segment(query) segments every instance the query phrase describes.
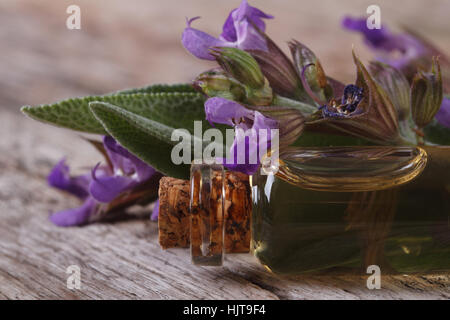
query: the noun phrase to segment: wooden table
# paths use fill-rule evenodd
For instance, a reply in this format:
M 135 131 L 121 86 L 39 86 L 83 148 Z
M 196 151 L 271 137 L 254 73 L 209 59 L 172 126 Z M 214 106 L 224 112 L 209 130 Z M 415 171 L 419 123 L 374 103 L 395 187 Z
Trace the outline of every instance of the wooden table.
M 364 276 L 310 276 L 279 278 L 267 272 L 248 254 L 228 255 L 224 267 L 206 268 L 191 265 L 188 250 L 176 249 L 162 251 L 157 243 L 157 225 L 146 218 L 106 224 L 96 224 L 80 228 L 58 228 L 48 221 L 49 212 L 80 205 L 76 200 L 47 186 L 45 178 L 52 166 L 65 155 L 76 172 L 83 172 L 101 159 L 94 149 L 72 132 L 49 127 L 25 118 L 18 111 L 19 105 L 49 102 L 69 96 L 102 93 L 125 87 L 144 85 L 148 83 L 185 81 L 209 65 L 186 56 L 179 44 L 179 33 L 183 26 L 184 15 L 193 15 L 196 10 L 208 18 L 208 13 L 218 10 L 204 26 L 217 32 L 215 15 L 223 20 L 221 8 L 229 5 L 192 1 L 192 6 L 178 7 L 179 1 L 167 1 L 150 10 L 147 1 L 136 0 L 130 8 L 106 1 L 80 1 L 84 18 L 81 32 L 65 30 L 65 9 L 71 1 L 4 1 L 0 5 L 0 19 L 5 27 L 0 30 L 1 55 L 0 64 L 0 299 L 292 299 L 450 299 L 450 274 L 418 276 L 383 276 L 381 290 L 368 290 Z M 346 47 L 345 52 L 338 52 L 334 55 L 326 54 L 323 62 L 334 75 L 339 74 L 345 79 L 352 79 L 350 48 Z M 307 21 L 294 18 L 295 4 L 282 4 L 265 1 L 267 11 L 279 16 L 286 13 L 284 23 L 306 28 Z M 77 264 L 81 269 L 81 290 L 68 290 L 66 267 Z M 448 30 L 448 19 L 433 19 L 437 26 L 420 18 L 425 29 L 434 31 L 434 40 L 445 39 L 443 30 Z M 303 33 L 305 39 L 321 52 L 333 44 L 333 32 L 323 32 L 324 41 L 320 41 L 308 33 Z M 283 40 L 297 35 L 288 33 L 273 21 L 275 38 Z M 449 11 L 436 6 L 437 1 L 429 1 L 433 4 L 423 8 L 430 16 Z M 309 13 L 322 14 L 310 4 L 298 9 L 299 16 L 307 18 Z M 309 18 L 315 34 L 332 23 L 319 24 Z M 335 12 L 354 9 L 349 2 Z M 330 19 L 336 25 L 338 17 L 329 12 Z M 418 2 L 411 1 L 411 7 L 417 10 Z M 350 36 L 344 43 L 358 40 Z M 170 25 L 165 28 L 158 28 L 165 22 Z M 402 17 L 408 17 L 408 13 L 402 12 Z M 450 47 L 447 39 L 444 48 Z

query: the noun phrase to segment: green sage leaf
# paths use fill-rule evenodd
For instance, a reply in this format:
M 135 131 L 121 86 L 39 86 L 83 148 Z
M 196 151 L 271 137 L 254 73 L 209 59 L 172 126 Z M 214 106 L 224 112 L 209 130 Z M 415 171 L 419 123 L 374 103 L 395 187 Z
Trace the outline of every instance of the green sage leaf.
M 173 147 L 181 142 L 187 143 L 192 157 L 194 148 L 197 144 L 202 152 L 207 145 L 211 147 L 216 146 L 222 148 L 224 146 L 213 141 L 203 141 L 201 137 L 195 136 L 185 128 L 193 127 L 193 123 L 185 127 L 180 127 L 185 130 L 178 131 L 181 140 L 172 141 L 172 134 L 174 130 L 180 128 L 168 125 L 142 116 L 124 109 L 118 106 L 103 102 L 91 102 L 89 106 L 92 113 L 105 129 L 109 135 L 113 137 L 124 147 L 128 150 L 163 174 L 173 177 L 185 179 L 189 179 L 190 162 L 187 164 L 175 164 L 171 156 Z
M 164 93 L 175 92 L 180 92 L 191 93 L 195 92 L 195 90 L 191 84 L 174 84 L 170 85 L 164 84 L 154 84 L 156 85 L 151 85 L 140 88 L 134 88 L 122 90 L 115 92 L 109 93 L 112 94 L 122 94 L 145 93 L 161 93 L 166 92 Z
M 143 117 L 108 103 L 102 102 L 91 102 L 90 106 L 92 113 L 95 117 L 112 137 L 113 137 L 123 146 L 138 157 L 162 173 L 170 176 L 177 177 L 186 178 L 189 169 L 187 165 L 175 166 L 170 159 L 171 151 L 174 145 L 171 140 L 171 135 L 174 128 L 164 125 L 160 123 Z
M 83 132 L 98 134 L 105 134 L 106 131 L 89 110 L 89 103 L 96 101 L 110 103 L 147 118 L 155 120 L 176 127 L 181 127 L 191 129 L 193 126 L 193 120 L 204 120 L 204 98 L 201 94 L 192 92 L 171 92 L 143 93 L 145 89 L 138 93 L 123 93 L 100 96 L 93 96 L 81 98 L 68 99 L 54 104 L 37 106 L 37 107 L 26 106 L 22 108 L 22 112 L 34 119 L 57 126 Z M 146 89 L 149 92 L 154 89 Z

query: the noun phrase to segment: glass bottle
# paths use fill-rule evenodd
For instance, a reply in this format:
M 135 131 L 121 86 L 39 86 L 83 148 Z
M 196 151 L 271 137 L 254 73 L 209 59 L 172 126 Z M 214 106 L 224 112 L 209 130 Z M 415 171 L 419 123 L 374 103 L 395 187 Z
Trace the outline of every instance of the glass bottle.
M 253 210 L 251 220 L 251 251 L 267 269 L 275 273 L 292 274 L 335 271 L 354 272 L 364 272 L 370 264 L 379 266 L 382 273 L 419 273 L 450 270 L 450 147 L 336 147 L 302 148 L 297 147 L 286 150 L 279 155 L 279 167 L 263 166 L 251 178 Z M 223 260 L 224 182 L 223 167 L 203 164 L 191 166 L 191 251 L 194 263 L 205 265 L 221 265 Z

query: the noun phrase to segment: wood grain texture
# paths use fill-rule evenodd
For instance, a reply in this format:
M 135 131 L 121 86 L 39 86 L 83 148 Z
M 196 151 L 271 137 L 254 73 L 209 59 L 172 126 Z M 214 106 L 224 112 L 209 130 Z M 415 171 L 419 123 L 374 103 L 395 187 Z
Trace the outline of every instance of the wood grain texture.
M 450 274 L 418 276 L 391 276 L 382 278 L 382 290 L 367 290 L 365 276 L 308 276 L 280 278 L 269 273 L 248 254 L 228 255 L 223 268 L 204 268 L 191 265 L 188 250 L 178 249 L 160 250 L 157 239 L 157 225 L 147 219 L 86 226 L 82 228 L 57 228 L 47 220 L 49 212 L 77 206 L 77 200 L 47 187 L 45 176 L 56 162 L 65 155 L 75 172 L 84 172 L 102 159 L 91 146 L 71 132 L 46 126 L 25 118 L 18 111 L 19 105 L 46 103 L 73 96 L 105 93 L 109 91 L 158 82 L 174 82 L 187 81 L 212 65 L 192 58 L 184 51 L 179 42 L 180 32 L 184 26 L 184 17 L 200 15 L 204 17 L 196 26 L 216 34 L 220 33 L 217 21 L 223 22 L 231 3 L 223 1 L 158 1 L 134 0 L 128 7 L 121 1 L 77 1 L 82 9 L 82 31 L 70 31 L 65 28 L 66 8 L 73 1 L 2 0 L 0 4 L 0 43 L 2 50 L 0 64 L 0 299 L 319 299 L 450 299 Z M 363 14 L 370 1 L 258 1 L 264 9 L 278 17 L 269 27 L 270 34 L 279 42 L 295 37 L 317 52 L 327 72 L 343 80 L 352 81 L 354 68 L 350 57 L 351 43 L 356 43 L 363 57 L 369 57 L 357 35 L 351 35 L 339 29 L 339 19 L 344 13 Z M 450 51 L 448 32 L 450 22 L 444 15 L 448 12 L 449 1 L 427 1 L 426 5 L 417 0 L 405 2 L 379 1 L 385 17 L 390 21 L 417 23 L 421 32 L 429 35 L 442 49 Z M 81 290 L 69 290 L 66 286 L 66 267 L 74 264 L 81 266 Z

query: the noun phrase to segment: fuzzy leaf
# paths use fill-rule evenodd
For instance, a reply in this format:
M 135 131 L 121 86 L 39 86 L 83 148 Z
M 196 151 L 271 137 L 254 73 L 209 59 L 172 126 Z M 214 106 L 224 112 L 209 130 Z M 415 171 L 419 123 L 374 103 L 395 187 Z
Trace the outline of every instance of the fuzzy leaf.
M 115 92 L 109 93 L 112 94 L 122 94 L 145 93 L 160 93 L 167 92 L 165 93 L 174 92 L 180 92 L 191 93 L 195 92 L 195 90 L 191 84 L 174 84 L 170 85 L 164 84 L 154 84 L 156 85 L 151 85 L 140 88 L 134 88 L 122 90 Z
M 171 140 L 171 135 L 174 128 L 164 125 L 160 123 L 143 117 L 108 103 L 102 102 L 91 102 L 90 107 L 93 114 L 111 136 L 113 137 L 124 147 L 144 161 L 162 173 L 174 177 L 186 177 L 189 170 L 188 166 L 184 165 L 180 166 L 174 166 L 170 158 L 171 150 L 174 144 Z
M 180 127 L 173 127 L 151 119 L 146 118 L 117 106 L 103 102 L 92 102 L 88 105 L 93 114 L 106 130 L 108 134 L 115 138 L 121 145 L 160 172 L 168 176 L 184 179 L 189 179 L 190 164 L 185 164 L 175 165 L 171 158 L 172 148 L 181 142 L 181 141 L 171 141 L 172 132 Z M 197 137 L 188 132 L 182 132 L 183 142 L 190 143 L 191 155 L 194 155 L 193 148 L 197 143 L 203 151 L 207 145 L 216 146 L 216 142 L 203 141 L 201 137 Z M 223 148 L 223 144 L 217 146 Z
M 164 92 L 162 93 L 144 93 L 118 94 L 70 99 L 50 105 L 45 105 L 34 107 L 26 106 L 22 108 L 22 112 L 34 119 L 62 127 L 84 132 L 98 134 L 105 134 L 106 132 L 102 126 L 91 113 L 88 106 L 90 102 L 96 101 L 105 102 L 119 106 L 127 110 L 145 117 L 176 127 L 192 128 L 193 124 L 193 119 L 204 120 L 204 98 L 201 94 L 195 93 Z

